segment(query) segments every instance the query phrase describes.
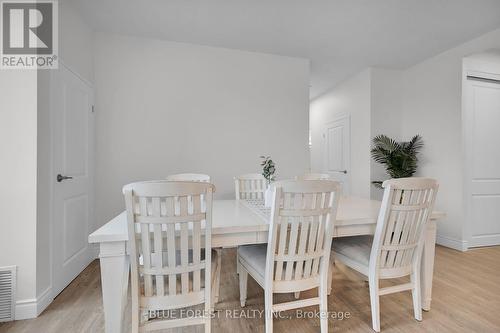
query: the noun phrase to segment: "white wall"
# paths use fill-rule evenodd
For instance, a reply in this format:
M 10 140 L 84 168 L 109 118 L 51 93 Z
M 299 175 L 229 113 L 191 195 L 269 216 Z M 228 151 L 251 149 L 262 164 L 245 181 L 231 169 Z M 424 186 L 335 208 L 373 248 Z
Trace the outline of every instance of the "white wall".
M 312 170 L 319 171 L 321 167 L 321 149 L 320 125 L 330 119 L 334 114 L 342 111 L 362 113 L 365 119 L 370 119 L 370 127 L 367 131 L 365 121 L 352 121 L 351 128 L 366 130 L 359 139 L 365 143 L 367 135 L 370 139 L 379 134 L 386 134 L 399 140 L 409 140 L 413 135 L 420 134 L 423 138 L 425 146 L 421 155 L 417 176 L 425 176 L 437 178 L 440 183 L 440 190 L 437 200 L 436 209 L 446 212 L 447 217 L 438 222 L 438 243 L 443 245 L 462 250 L 468 248 L 464 228 L 463 191 L 462 115 L 461 111 L 462 85 L 462 59 L 466 56 L 492 49 L 500 49 L 500 29 L 491 32 L 426 60 L 405 70 L 368 69 L 339 85 L 311 103 L 311 125 L 313 140 L 311 155 Z M 368 182 L 363 178 L 367 171 L 372 180 L 381 180 L 387 177 L 382 166 L 366 158 L 368 152 L 360 147 L 352 147 L 351 156 L 364 157 L 357 161 L 351 160 L 352 165 L 359 163 L 357 172 L 361 172 L 362 178 L 354 177 L 355 170 L 353 170 L 353 182 L 362 180 L 362 186 Z M 381 199 L 381 192 L 371 187 L 371 198 Z M 370 89 L 370 98 L 365 92 Z
M 369 78 L 372 97 L 368 100 L 371 117 L 370 139 L 379 134 L 386 134 L 398 140 L 409 140 L 413 135 L 420 134 L 423 138 L 425 146 L 420 157 L 419 168 L 416 175 L 437 178 L 440 183 L 440 190 L 437 200 L 436 209 L 446 212 L 447 217 L 438 222 L 438 243 L 443 245 L 462 250 L 468 248 L 464 228 L 463 188 L 462 115 L 461 111 L 462 85 L 462 59 L 471 54 L 483 52 L 487 50 L 500 48 L 500 29 L 499 29 L 456 47 L 402 71 L 371 68 Z M 359 169 L 370 169 L 371 180 L 383 180 L 387 177 L 382 166 L 372 161 L 366 162 L 360 161 Z M 344 91 L 345 83 L 326 95 L 338 103 L 337 91 Z M 311 123 L 317 122 L 315 112 L 317 100 L 311 104 Z M 381 199 L 381 191 L 371 187 L 371 198 Z M 357 82 L 358 89 L 367 85 L 359 82 L 359 74 L 346 82 Z M 317 151 L 312 150 L 312 166 L 318 160 Z M 331 102 L 328 108 L 333 109 L 335 104 Z M 355 147 L 352 154 L 357 154 Z
M 401 87 L 401 71 L 395 70 L 376 68 L 371 68 L 371 131 L 370 135 L 371 139 L 378 135 L 383 134 L 400 141 L 401 139 L 401 116 L 402 112 Z M 370 177 L 371 181 L 381 181 L 386 180 L 388 176 L 384 166 L 370 158 Z M 384 191 L 371 185 L 370 190 L 370 198 L 381 200 Z
M 305 172 L 309 167 L 308 144 L 309 65 L 308 60 L 248 52 L 147 39 L 101 34 L 96 37 L 95 58 L 97 155 L 96 162 L 97 221 L 101 225 L 124 209 L 121 186 L 133 181 L 163 178 L 169 174 L 184 172 L 200 172 L 209 174 L 216 186 L 218 198 L 234 198 L 234 185 L 232 177 L 244 173 L 260 171 L 259 156 L 263 154 L 271 155 L 276 162 L 279 179 L 289 177 Z
M 440 183 L 440 190 L 437 201 L 437 208 L 446 212 L 448 217 L 438 223 L 438 242 L 442 244 L 460 249 L 466 247 L 466 240 L 463 229 L 464 218 L 462 185 L 463 181 L 461 103 L 462 76 L 462 60 L 465 56 L 494 48 L 500 48 L 500 29 L 482 36 L 427 60 L 403 72 L 404 92 L 404 105 L 402 117 L 402 136 L 408 138 L 414 134 L 418 133 L 422 135 L 425 142 L 424 155 L 418 174 L 437 178 Z
M 60 57 L 64 63 L 82 78 L 90 83 L 94 83 L 93 50 L 93 33 L 91 29 L 83 20 L 79 12 L 75 10 L 68 0 L 59 1 L 59 47 Z
M 2 187 L 0 194 L 0 209 L 1 213 L 0 222 L 0 266 L 17 265 L 17 297 L 18 305 L 16 309 L 21 316 L 36 296 L 36 213 L 37 149 L 37 72 L 32 70 L 0 70 L 0 154 L 2 158 L 0 164 L 0 183 Z
M 310 125 L 312 140 L 312 145 L 310 154 L 311 160 L 311 170 L 314 172 L 321 172 L 323 168 L 324 139 L 322 137 L 325 124 L 332 121 L 340 115 L 350 114 L 351 127 L 350 134 L 351 160 L 350 164 L 351 168 L 350 177 L 352 195 L 366 197 L 370 197 L 370 152 L 371 85 L 371 70 L 367 69 L 325 93 L 312 101 L 310 107 Z

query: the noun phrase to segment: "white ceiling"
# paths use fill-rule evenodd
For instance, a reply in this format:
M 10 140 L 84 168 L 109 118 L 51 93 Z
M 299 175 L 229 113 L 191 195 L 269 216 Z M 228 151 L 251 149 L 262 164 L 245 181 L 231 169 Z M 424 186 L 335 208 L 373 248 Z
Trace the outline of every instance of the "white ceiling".
M 72 0 L 75 6 L 94 30 L 221 47 L 308 58 L 311 62 L 311 94 L 312 98 L 350 76 L 369 66 L 392 68 L 406 68 L 422 60 L 482 34 L 500 27 L 500 0 L 276 0 Z

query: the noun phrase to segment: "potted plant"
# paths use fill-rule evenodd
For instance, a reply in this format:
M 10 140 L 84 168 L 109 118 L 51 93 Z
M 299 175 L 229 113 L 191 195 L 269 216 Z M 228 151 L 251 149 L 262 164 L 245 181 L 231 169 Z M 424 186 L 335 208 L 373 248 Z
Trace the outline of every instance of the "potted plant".
M 272 197 L 272 193 L 270 185 L 274 181 L 275 177 L 275 174 L 276 170 L 274 161 L 272 160 L 270 156 L 259 156 L 262 160 L 261 165 L 263 169 L 262 170 L 262 174 L 265 179 L 266 179 L 267 185 L 266 192 L 265 190 L 264 197 L 265 204 L 266 208 L 271 206 Z
M 391 178 L 401 178 L 413 176 L 417 169 L 418 159 L 418 155 L 423 147 L 423 141 L 420 135 L 415 135 L 409 142 L 399 142 L 385 135 L 379 135 L 373 138 L 373 147 L 371 150 L 371 155 L 374 160 L 375 161 L 384 165 L 387 173 Z M 377 187 L 381 188 L 383 181 L 373 181 L 372 184 Z

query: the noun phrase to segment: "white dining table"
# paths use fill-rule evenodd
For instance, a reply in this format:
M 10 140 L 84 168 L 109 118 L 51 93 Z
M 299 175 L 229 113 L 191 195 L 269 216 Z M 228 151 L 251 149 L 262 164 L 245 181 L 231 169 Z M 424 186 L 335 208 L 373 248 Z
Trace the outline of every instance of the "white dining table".
M 123 332 L 124 327 L 124 310 L 127 303 L 127 294 L 130 268 L 129 261 L 128 238 L 126 212 L 124 211 L 97 230 L 88 236 L 89 243 L 98 243 L 105 322 L 105 333 Z M 248 244 L 267 243 L 270 212 L 264 205 L 262 200 L 214 200 L 212 214 L 212 248 L 225 248 Z M 381 201 L 373 200 L 355 197 L 342 197 L 339 202 L 333 237 L 340 237 L 372 234 L 374 233 Z M 440 212 L 433 212 L 426 227 L 424 253 L 422 257 L 421 275 L 422 289 L 422 309 L 430 311 L 436 235 L 436 220 L 446 215 Z M 217 264 L 219 271 L 221 263 L 219 250 Z

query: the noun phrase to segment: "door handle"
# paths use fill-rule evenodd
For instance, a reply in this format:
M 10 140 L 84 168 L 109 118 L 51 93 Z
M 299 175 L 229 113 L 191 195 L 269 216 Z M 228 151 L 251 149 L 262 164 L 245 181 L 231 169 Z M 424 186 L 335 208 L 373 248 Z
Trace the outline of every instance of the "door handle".
M 339 172 L 342 173 L 347 174 L 347 170 L 340 170 L 335 172 Z
M 56 178 L 57 182 L 62 182 L 64 180 L 73 179 L 73 177 L 69 176 L 64 176 L 60 174 L 58 174 Z

